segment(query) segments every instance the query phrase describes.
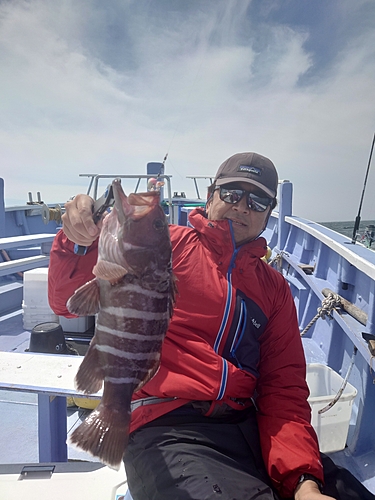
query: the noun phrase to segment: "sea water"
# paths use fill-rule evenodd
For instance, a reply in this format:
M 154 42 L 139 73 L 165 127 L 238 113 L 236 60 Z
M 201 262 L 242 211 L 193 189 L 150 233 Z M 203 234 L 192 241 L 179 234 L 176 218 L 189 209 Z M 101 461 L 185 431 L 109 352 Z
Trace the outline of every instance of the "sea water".
M 352 238 L 353 234 L 354 227 L 355 221 L 351 221 L 329 222 L 321 222 L 320 224 L 333 230 L 350 238 Z M 366 226 L 371 225 L 375 225 L 375 220 L 361 220 L 358 232 L 359 235 L 363 235 L 365 231 Z M 375 243 L 373 243 L 371 248 L 375 248 Z M 357 240 L 360 241 L 360 238 Z

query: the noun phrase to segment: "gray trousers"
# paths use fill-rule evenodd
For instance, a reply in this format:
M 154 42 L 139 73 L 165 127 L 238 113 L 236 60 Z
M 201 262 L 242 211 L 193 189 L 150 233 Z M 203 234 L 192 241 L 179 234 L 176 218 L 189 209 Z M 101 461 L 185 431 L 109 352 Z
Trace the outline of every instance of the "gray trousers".
M 132 433 L 124 458 L 125 465 L 130 491 L 134 500 L 244 500 L 277 500 L 277 496 L 272 490 L 262 461 L 256 458 L 251 446 L 244 437 L 240 422 L 236 422 L 237 418 L 207 418 L 192 411 L 184 415 L 182 410 L 160 418 Z M 253 426 L 257 435 L 257 429 L 255 416 L 252 410 L 246 418 L 247 426 Z M 241 415 L 237 411 L 239 420 L 245 419 L 245 414 Z
M 156 420 L 132 433 L 124 456 L 124 460 L 130 492 L 134 500 L 279 500 L 279 496 L 272 488 L 262 460 L 255 413 L 253 409 L 241 412 L 235 417 L 210 418 L 202 416 L 189 408 L 175 411 Z M 325 478 L 324 493 L 338 500 L 375 500 L 374 496 L 347 470 L 336 466 L 328 456 L 322 455 Z

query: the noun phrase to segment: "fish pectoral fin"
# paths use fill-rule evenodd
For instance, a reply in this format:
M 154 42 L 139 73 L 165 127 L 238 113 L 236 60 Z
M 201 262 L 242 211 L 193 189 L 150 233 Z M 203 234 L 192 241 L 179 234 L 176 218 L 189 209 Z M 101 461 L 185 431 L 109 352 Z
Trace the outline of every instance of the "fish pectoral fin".
M 69 299 L 67 302 L 67 308 L 71 314 L 82 316 L 95 315 L 99 310 L 99 285 L 97 279 L 95 278 L 79 288 L 75 292 Z
M 118 281 L 127 274 L 128 271 L 122 266 L 115 263 L 103 260 L 98 261 L 93 270 L 93 272 L 98 278 L 109 281 L 112 283 L 116 283 Z

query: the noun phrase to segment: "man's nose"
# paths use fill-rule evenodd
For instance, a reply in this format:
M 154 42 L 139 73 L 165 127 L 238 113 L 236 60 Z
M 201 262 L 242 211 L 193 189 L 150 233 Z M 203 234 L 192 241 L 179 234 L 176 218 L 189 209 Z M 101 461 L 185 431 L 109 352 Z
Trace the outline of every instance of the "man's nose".
M 239 202 L 233 205 L 232 204 L 232 209 L 235 209 L 233 210 L 238 211 L 244 213 L 249 213 L 250 210 L 247 204 L 247 197 L 245 194 Z

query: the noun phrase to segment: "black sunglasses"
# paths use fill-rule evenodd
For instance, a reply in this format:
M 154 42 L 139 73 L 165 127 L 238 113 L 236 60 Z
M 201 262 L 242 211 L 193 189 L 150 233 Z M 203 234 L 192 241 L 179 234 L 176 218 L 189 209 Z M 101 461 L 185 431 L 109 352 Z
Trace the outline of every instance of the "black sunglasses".
M 214 190 L 219 190 L 219 196 L 221 200 L 227 203 L 231 204 L 235 204 L 239 203 L 245 194 L 247 195 L 247 206 L 252 210 L 258 212 L 264 212 L 273 202 L 273 198 L 267 197 L 261 197 L 250 192 L 242 189 L 231 189 L 224 187 L 218 187 Z

